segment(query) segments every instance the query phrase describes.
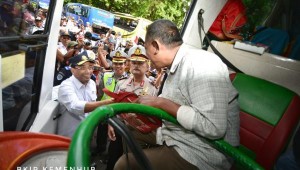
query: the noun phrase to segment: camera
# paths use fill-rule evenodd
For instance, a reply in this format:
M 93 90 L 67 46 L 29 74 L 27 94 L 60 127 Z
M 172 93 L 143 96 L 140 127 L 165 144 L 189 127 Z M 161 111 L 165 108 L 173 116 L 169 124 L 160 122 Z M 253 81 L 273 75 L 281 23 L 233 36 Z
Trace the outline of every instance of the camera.
M 103 67 L 95 66 L 94 67 L 94 71 L 102 71 L 103 69 Z

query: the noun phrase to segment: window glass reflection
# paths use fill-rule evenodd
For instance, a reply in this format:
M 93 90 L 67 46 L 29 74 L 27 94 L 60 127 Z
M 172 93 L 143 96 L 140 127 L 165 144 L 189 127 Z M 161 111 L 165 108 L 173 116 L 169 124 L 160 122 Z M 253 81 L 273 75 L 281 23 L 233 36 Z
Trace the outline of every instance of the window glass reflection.
M 49 0 L 40 0 L 40 6 L 37 1 L 19 0 L 0 0 L 0 37 L 9 36 L 14 36 L 23 34 L 28 35 L 39 34 L 43 33 L 46 20 L 47 13 L 49 4 Z

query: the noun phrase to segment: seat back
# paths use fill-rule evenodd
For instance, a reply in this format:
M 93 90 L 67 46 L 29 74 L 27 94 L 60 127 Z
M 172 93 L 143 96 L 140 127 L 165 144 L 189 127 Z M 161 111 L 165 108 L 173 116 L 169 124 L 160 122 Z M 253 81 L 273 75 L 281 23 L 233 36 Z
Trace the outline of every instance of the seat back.
M 239 150 L 245 153 L 266 169 L 271 169 L 282 151 L 283 151 L 295 129 L 299 121 L 300 115 L 300 100 L 297 94 L 283 87 L 262 79 L 239 73 L 230 75 L 234 86 L 239 92 L 240 116 L 240 145 Z

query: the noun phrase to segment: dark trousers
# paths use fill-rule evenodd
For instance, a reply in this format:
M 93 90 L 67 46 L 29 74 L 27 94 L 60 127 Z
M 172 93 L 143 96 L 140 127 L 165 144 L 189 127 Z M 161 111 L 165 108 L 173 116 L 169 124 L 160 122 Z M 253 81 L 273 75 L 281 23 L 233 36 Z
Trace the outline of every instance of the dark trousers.
M 115 133 L 116 137 L 116 140 L 114 141 L 110 141 L 109 147 L 108 150 L 108 159 L 107 166 L 106 170 L 113 170 L 115 165 L 115 164 L 122 155 L 123 153 L 123 148 L 122 139 L 121 135 L 120 135 L 117 133 Z
M 97 137 L 96 141 L 97 145 L 97 152 L 100 153 L 104 152 L 106 150 L 107 142 L 108 134 L 107 136 L 108 127 L 107 123 L 100 123 L 98 126 L 97 133 Z
M 156 145 L 156 136 L 155 132 L 150 132 L 152 133 L 146 134 L 140 133 L 140 132 L 129 127 L 129 128 L 133 134 L 133 135 L 139 144 L 143 145 L 148 144 L 150 147 L 146 149 L 143 149 L 145 155 L 148 159 L 153 169 L 176 170 L 176 169 L 180 170 L 184 169 L 193 170 L 198 170 L 198 168 L 181 157 L 173 147 L 171 147 L 164 145 Z M 137 170 L 141 169 L 135 159 L 132 153 L 128 153 L 128 162 L 125 154 L 124 153 L 116 163 L 114 169 L 117 170 L 125 170 L 129 167 L 133 170 Z
M 173 147 L 169 147 L 165 145 L 161 145 L 163 146 L 154 147 L 147 149 L 143 150 L 146 156 L 150 162 L 152 169 L 157 170 L 161 169 L 166 170 L 180 170 L 184 169 L 191 170 L 198 170 L 198 168 L 185 160 L 181 157 Z M 133 170 L 137 170 L 141 169 L 135 159 L 132 153 L 128 153 L 128 163 L 127 160 L 126 155 L 123 155 L 117 162 L 114 169 L 117 170 L 126 170 L 128 166 L 129 167 Z M 129 163 L 129 165 L 126 164 Z
M 115 133 L 116 137 L 116 140 L 114 141 L 110 141 L 108 148 L 108 154 L 107 165 L 106 170 L 113 170 L 114 166 L 118 159 L 122 156 L 123 152 L 122 136 L 117 133 Z M 101 123 L 98 125 L 97 136 L 97 141 L 96 139 L 97 145 L 97 153 L 101 153 L 105 151 L 106 149 L 108 137 L 107 133 L 108 131 L 108 127 L 107 123 Z

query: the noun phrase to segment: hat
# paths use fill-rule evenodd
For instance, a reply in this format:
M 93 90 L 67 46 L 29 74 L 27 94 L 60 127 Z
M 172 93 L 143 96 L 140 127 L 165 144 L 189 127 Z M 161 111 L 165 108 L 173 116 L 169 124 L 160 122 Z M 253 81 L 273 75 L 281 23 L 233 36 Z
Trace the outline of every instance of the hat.
M 67 44 L 67 48 L 73 47 L 79 44 L 75 41 L 71 41 Z
M 70 36 L 67 30 L 61 30 L 60 32 L 60 36 Z
M 131 58 L 128 58 L 132 61 L 146 61 L 149 59 L 146 56 L 145 48 L 144 47 L 140 45 L 136 45 L 136 46 L 131 47 L 128 52 L 129 57 Z
M 82 65 L 86 62 L 90 62 L 95 63 L 95 53 L 89 50 L 84 50 L 83 52 L 69 59 L 70 66 L 74 68 L 75 66 L 79 66 Z
M 67 19 L 64 15 L 63 17 L 62 15 L 61 20 L 66 20 Z
M 126 58 L 128 58 L 128 55 L 124 52 L 120 50 L 114 50 L 116 51 L 112 51 L 110 54 L 110 57 L 112 57 L 112 62 L 117 63 L 122 63 L 126 61 Z
M 42 18 L 38 16 L 35 18 L 35 21 L 42 21 Z

